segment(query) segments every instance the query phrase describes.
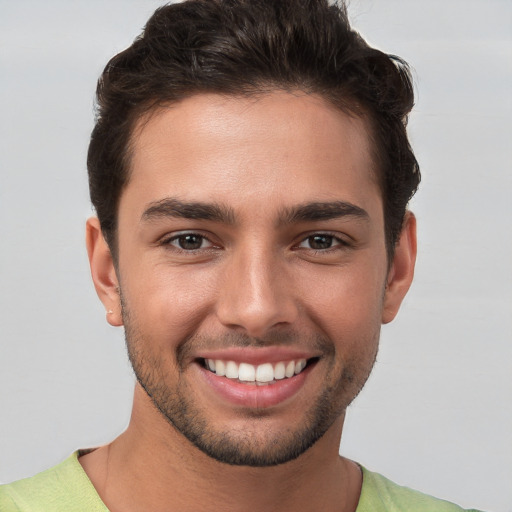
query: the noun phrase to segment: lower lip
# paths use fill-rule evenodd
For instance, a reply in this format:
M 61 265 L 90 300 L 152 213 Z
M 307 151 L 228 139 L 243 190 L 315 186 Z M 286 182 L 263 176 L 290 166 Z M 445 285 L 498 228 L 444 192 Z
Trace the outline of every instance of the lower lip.
M 303 386 L 307 377 L 313 366 L 308 366 L 299 374 L 293 377 L 275 381 L 273 384 L 259 386 L 255 384 L 247 384 L 241 383 L 236 380 L 218 376 L 214 373 L 203 367 L 198 365 L 201 371 L 201 375 L 213 391 L 223 399 L 235 405 L 258 409 L 271 407 L 282 403 L 296 395 Z

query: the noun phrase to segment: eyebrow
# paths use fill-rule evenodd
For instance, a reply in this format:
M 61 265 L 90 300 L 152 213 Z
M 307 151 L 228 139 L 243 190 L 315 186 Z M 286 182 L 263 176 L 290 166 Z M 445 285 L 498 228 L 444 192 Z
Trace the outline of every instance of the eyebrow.
M 146 221 L 150 221 L 162 218 L 179 218 L 197 220 L 207 220 L 219 222 L 227 224 L 234 224 L 235 220 L 235 216 L 233 210 L 228 207 L 214 203 L 192 202 L 184 202 L 175 198 L 164 198 L 166 199 L 151 203 L 141 216 L 141 220 Z
M 332 202 L 314 202 L 283 209 L 279 217 L 279 222 L 287 224 L 302 222 L 328 220 L 344 217 L 350 217 L 363 220 L 369 220 L 369 215 L 366 210 L 349 202 L 341 201 L 336 201 Z
M 207 220 L 231 225 L 236 223 L 234 210 L 227 206 L 215 203 L 193 202 L 184 202 L 176 198 L 166 198 L 149 204 L 141 216 L 141 221 L 150 221 L 162 218 L 179 218 L 197 220 Z M 369 218 L 368 213 L 360 207 L 345 201 L 335 201 L 331 202 L 313 202 L 291 207 L 282 208 L 278 217 L 278 224 L 292 224 L 300 222 L 310 222 L 348 217 L 364 220 Z

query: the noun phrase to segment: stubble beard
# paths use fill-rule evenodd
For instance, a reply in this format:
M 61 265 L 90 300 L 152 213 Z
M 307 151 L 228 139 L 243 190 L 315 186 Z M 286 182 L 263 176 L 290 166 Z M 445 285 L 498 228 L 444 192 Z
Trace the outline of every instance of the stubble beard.
M 152 343 L 147 343 L 123 300 L 123 317 L 128 355 L 138 382 L 150 398 L 154 405 L 172 427 L 206 455 L 222 463 L 240 466 L 263 467 L 279 465 L 294 460 L 315 444 L 344 412 L 363 387 L 373 367 L 377 353 L 378 333 L 373 356 L 363 369 L 358 362 L 346 361 L 339 375 L 334 380 L 327 374 L 325 381 L 330 383 L 304 413 L 302 422 L 277 431 L 268 426 L 268 418 L 272 413 L 263 409 L 241 411 L 240 416 L 250 421 L 251 427 L 237 428 L 225 424 L 219 429 L 212 425 L 207 416 L 194 400 L 194 393 L 184 376 L 185 368 L 179 363 L 181 357 L 177 356 L 179 377 L 173 390 L 167 384 L 168 369 L 163 367 L 162 360 L 148 350 Z M 326 338 L 318 338 L 314 341 L 315 347 L 322 347 L 326 357 L 332 356 L 334 344 Z M 230 344 L 234 345 L 233 340 L 238 338 L 241 346 L 258 345 L 262 342 L 252 342 L 246 337 L 236 335 L 230 338 Z M 191 336 L 180 345 L 186 350 L 196 342 Z M 201 344 L 208 344 L 202 339 Z

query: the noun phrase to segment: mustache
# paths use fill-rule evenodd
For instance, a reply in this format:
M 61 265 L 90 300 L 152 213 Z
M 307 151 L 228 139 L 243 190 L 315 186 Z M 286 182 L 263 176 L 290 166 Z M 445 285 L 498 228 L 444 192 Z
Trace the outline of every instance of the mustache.
M 236 347 L 239 348 L 258 348 L 272 346 L 294 346 L 292 347 L 311 350 L 318 352 L 325 356 L 333 355 L 335 350 L 333 342 L 326 336 L 319 334 L 312 334 L 306 335 L 302 333 L 294 331 L 271 331 L 263 338 L 259 338 L 250 336 L 241 332 L 228 332 L 221 335 L 212 336 L 204 334 L 194 333 L 183 340 L 178 346 L 176 350 L 178 363 L 180 367 L 196 353 L 204 349 L 214 350 L 218 350 Z

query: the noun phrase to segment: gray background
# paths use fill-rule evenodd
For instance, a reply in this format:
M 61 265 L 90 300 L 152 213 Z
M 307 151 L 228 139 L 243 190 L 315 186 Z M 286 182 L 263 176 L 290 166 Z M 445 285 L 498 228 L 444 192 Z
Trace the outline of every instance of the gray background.
M 410 125 L 411 138 L 422 166 L 423 184 L 411 206 L 418 216 L 420 245 L 416 280 L 397 320 L 384 328 L 378 363 L 368 385 L 349 412 L 342 445 L 343 453 L 403 484 L 469 506 L 500 512 L 512 511 L 512 191 L 511 59 L 512 3 L 506 0 L 351 0 L 350 11 L 353 24 L 373 44 L 413 63 L 419 96 Z M 107 442 L 128 425 L 133 379 L 126 357 L 122 331 L 108 327 L 90 281 L 84 243 L 84 220 L 91 214 L 86 183 L 85 155 L 93 118 L 93 92 L 97 78 L 108 58 L 128 45 L 159 2 L 150 0 L 68 1 L 0 0 L 0 482 L 25 477 L 56 463 L 76 449 Z

